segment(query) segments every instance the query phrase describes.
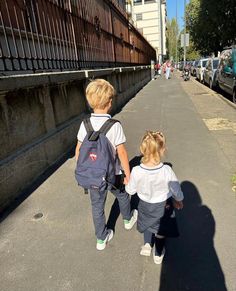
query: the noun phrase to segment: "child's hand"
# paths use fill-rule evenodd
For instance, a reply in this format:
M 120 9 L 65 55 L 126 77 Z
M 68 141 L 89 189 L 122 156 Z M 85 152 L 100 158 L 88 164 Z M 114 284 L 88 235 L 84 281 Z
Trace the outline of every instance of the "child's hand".
M 173 199 L 173 205 L 175 208 L 179 210 L 183 208 L 183 206 L 184 206 L 182 201 L 177 201 Z
M 125 176 L 124 179 L 123 184 L 126 185 L 127 185 L 129 181 L 129 177 Z

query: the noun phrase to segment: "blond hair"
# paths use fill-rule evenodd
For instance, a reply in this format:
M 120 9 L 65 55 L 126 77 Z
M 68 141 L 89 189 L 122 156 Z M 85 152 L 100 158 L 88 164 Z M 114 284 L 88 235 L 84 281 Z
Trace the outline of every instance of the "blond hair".
M 111 84 L 107 81 L 103 79 L 95 79 L 89 83 L 86 89 L 86 97 L 89 104 L 92 109 L 105 109 L 106 107 L 112 99 L 115 94 L 115 90 Z
M 163 134 L 161 132 L 157 131 L 156 132 L 152 131 L 147 131 L 143 138 L 140 146 L 140 150 L 143 156 L 141 160 L 143 162 L 141 163 L 146 163 L 150 161 L 150 159 L 154 159 L 155 162 L 159 162 L 164 152 L 165 146 L 165 138 Z

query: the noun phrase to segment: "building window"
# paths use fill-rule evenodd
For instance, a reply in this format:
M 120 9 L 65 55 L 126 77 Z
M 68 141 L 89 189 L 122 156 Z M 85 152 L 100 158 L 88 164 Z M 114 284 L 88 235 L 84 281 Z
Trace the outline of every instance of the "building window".
M 142 13 L 138 13 L 137 15 L 136 13 L 136 21 L 142 20 Z
M 142 4 L 142 0 L 134 0 L 133 3 L 135 5 L 141 5 Z
M 155 0 L 144 0 L 144 2 L 145 4 L 154 3 L 157 1 Z

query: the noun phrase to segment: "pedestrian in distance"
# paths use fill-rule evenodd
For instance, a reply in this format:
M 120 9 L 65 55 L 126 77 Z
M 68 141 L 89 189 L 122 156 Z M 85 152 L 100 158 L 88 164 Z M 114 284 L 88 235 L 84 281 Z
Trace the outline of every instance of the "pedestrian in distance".
M 108 189 L 113 193 L 118 200 L 121 214 L 123 215 L 124 226 L 127 230 L 131 229 L 137 220 L 137 209 L 132 214 L 131 212 L 129 196 L 125 191 L 123 183 L 127 184 L 130 177 L 130 170 L 127 152 L 125 146 L 126 139 L 121 123 L 115 121 L 110 127 L 108 131 L 104 134 L 103 139 L 105 138 L 111 150 L 111 154 L 109 157 L 109 151 L 103 151 L 103 154 L 108 155 L 104 157 L 108 159 L 112 154 L 112 158 L 117 157 L 116 167 L 114 167 L 114 176 L 116 180 L 115 185 L 103 184 L 103 188 L 93 186 L 89 189 L 92 208 L 92 213 L 97 241 L 96 246 L 97 250 L 101 250 L 105 249 L 106 245 L 113 237 L 113 230 L 107 229 L 104 211 L 105 203 Z M 96 79 L 89 83 L 86 89 L 86 98 L 93 111 L 90 118 L 88 118 L 81 123 L 77 136 L 78 141 L 76 147 L 75 156 L 77 163 L 77 170 L 85 173 L 85 171 L 83 167 L 85 163 L 85 158 L 88 158 L 91 163 L 91 169 L 89 168 L 87 172 L 89 173 L 93 170 L 94 175 L 90 177 L 86 177 L 86 174 L 84 179 L 89 179 L 92 181 L 98 173 L 98 168 L 92 168 L 99 159 L 99 152 L 89 152 L 88 157 L 82 157 L 85 141 L 88 141 L 88 136 L 94 133 L 100 133 L 105 124 L 108 124 L 112 117 L 108 113 L 112 106 L 112 101 L 115 94 L 115 90 L 111 84 L 105 80 L 101 79 Z M 125 176 L 122 182 L 122 175 L 121 166 L 122 166 Z M 88 122 L 90 125 L 91 131 L 88 132 Z M 96 141 L 95 139 L 91 145 L 95 145 Z M 101 179 L 105 180 L 106 176 Z
M 155 71 L 155 79 L 158 75 L 158 63 L 156 63 L 154 67 Z
M 183 194 L 178 179 L 170 166 L 162 163 L 161 160 L 163 158 L 165 151 L 165 144 L 166 144 L 164 135 L 160 132 L 147 131 L 143 138 L 140 146 L 140 150 L 142 155 L 141 164 L 132 168 L 130 179 L 128 185 L 126 185 L 126 191 L 131 195 L 137 194 L 140 199 L 138 206 L 138 214 L 137 227 L 138 231 L 144 235 L 144 244 L 141 248 L 140 255 L 146 256 L 150 256 L 152 251 L 153 253 L 154 264 L 161 264 L 165 253 L 165 237 L 176 237 L 179 235 L 175 216 L 174 207 L 181 210 L 183 207 Z
M 155 77 L 157 77 L 161 76 L 161 65 L 159 62 L 155 64 Z
M 165 75 L 167 80 L 170 78 L 171 66 L 171 65 L 170 61 L 167 61 L 166 64 L 166 71 Z
M 158 64 L 158 74 L 161 78 L 162 66 L 159 62 Z

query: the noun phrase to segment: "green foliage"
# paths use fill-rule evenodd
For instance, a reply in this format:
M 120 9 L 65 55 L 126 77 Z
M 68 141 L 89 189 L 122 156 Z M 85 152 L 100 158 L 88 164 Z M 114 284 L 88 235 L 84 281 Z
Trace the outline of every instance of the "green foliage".
M 192 40 L 190 38 L 190 44 L 188 48 L 187 47 L 186 58 L 188 60 L 194 60 L 199 59 L 201 55 L 200 56 L 199 50 L 198 52 L 195 48 L 195 46 Z
M 195 46 L 191 38 L 191 34 L 190 36 L 190 40 L 189 47 L 186 47 L 186 60 L 188 61 L 195 60 L 200 58 L 200 52 L 195 49 Z M 184 50 L 185 49 L 181 48 L 181 42 L 179 38 L 178 52 L 179 56 L 179 60 L 183 61 L 184 59 Z M 184 30 L 182 30 L 181 33 L 182 35 L 184 32 Z
M 218 1 L 214 0 L 190 0 L 190 1 L 186 8 L 186 18 L 187 28 L 195 45 L 195 48 L 200 51 L 200 53 L 204 55 L 208 55 L 214 52 L 216 53 L 221 50 L 226 46 L 236 43 L 236 7 L 235 0 L 222 0 Z
M 170 20 L 167 20 L 167 29 L 166 33 L 167 43 L 166 42 L 167 50 L 167 58 L 169 59 L 174 58 L 172 59 L 176 59 L 176 42 L 178 41 L 179 35 L 179 29 L 178 24 L 175 17 Z M 177 47 L 179 46 L 180 46 L 179 41 Z M 178 52 L 178 48 L 177 48 L 177 52 Z
M 235 174 L 231 177 L 231 181 L 233 185 L 236 185 L 236 174 Z

